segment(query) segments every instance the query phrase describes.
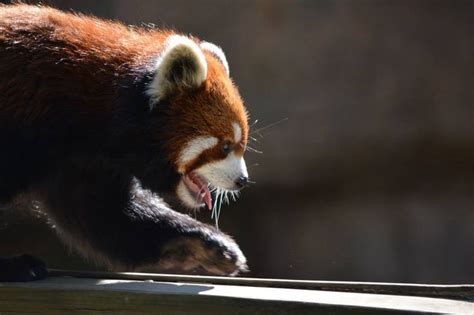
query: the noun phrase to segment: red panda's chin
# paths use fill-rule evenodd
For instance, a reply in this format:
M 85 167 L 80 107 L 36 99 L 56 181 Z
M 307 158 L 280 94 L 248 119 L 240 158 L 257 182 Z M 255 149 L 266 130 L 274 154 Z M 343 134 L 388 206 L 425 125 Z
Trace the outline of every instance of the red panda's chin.
M 205 204 L 209 210 L 212 208 L 212 199 L 211 194 L 209 190 L 208 184 L 206 180 L 194 173 L 189 173 L 182 176 L 182 181 L 178 187 L 178 196 L 183 200 L 186 205 L 193 207 L 200 206 Z M 187 191 L 182 191 L 185 189 Z

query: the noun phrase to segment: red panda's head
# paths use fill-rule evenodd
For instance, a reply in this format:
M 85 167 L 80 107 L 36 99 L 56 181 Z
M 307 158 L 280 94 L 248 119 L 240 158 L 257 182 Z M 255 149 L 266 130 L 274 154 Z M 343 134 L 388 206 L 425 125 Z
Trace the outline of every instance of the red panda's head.
M 224 54 L 220 48 L 210 43 L 195 41 L 185 36 L 173 35 L 166 40 L 163 51 L 155 63 L 154 76 L 148 87 L 147 92 L 151 100 L 152 111 L 157 111 L 161 118 L 159 123 L 160 135 L 157 141 L 166 155 L 166 160 L 178 175 L 178 179 L 173 188 L 176 195 L 186 207 L 195 208 L 205 205 L 212 208 L 212 202 L 210 190 L 214 188 L 221 191 L 238 191 L 247 184 L 248 174 L 243 156 L 247 143 L 248 131 L 247 114 L 240 96 L 229 75 L 229 68 Z

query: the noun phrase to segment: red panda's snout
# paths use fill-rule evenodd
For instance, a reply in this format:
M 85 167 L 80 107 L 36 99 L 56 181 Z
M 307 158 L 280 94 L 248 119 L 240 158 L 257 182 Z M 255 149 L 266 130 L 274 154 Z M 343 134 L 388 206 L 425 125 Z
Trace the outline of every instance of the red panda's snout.
M 162 53 L 156 61 L 155 75 L 147 90 L 153 108 L 156 103 L 158 108 L 161 100 L 167 99 L 166 115 L 172 125 L 166 129 L 171 130 L 167 137 L 170 160 L 180 177 L 175 189 L 176 196 L 186 207 L 197 208 L 206 205 L 210 210 L 213 206 L 212 192 L 216 191 L 217 196 L 230 194 L 234 197 L 248 182 L 248 174 L 246 164 L 243 156 L 247 142 L 248 132 L 247 114 L 239 94 L 229 76 L 229 68 L 224 54 L 220 48 L 210 43 L 204 42 L 198 43 L 185 36 L 173 35 L 168 38 Z
M 181 179 L 176 189 L 176 194 L 183 204 L 190 208 L 196 208 L 205 205 L 210 209 L 214 208 L 211 192 L 216 191 L 216 197 L 221 193 L 226 193 L 230 192 L 233 197 L 248 183 L 248 174 L 246 165 L 243 154 L 245 150 L 246 135 L 238 123 L 235 121 L 230 124 L 226 135 L 217 135 L 199 136 L 189 139 L 182 148 L 177 159 L 178 171 L 181 175 Z
M 243 156 L 231 151 L 226 157 L 220 160 L 216 160 L 210 161 L 199 167 L 189 172 L 184 173 L 178 186 L 176 192 L 181 201 L 187 206 L 191 208 L 200 207 L 206 205 L 210 210 L 213 207 L 212 202 L 211 192 L 215 190 L 219 192 L 230 192 L 233 196 L 240 190 L 248 184 L 248 174 L 246 164 Z M 199 155 L 203 147 L 196 149 L 195 154 Z

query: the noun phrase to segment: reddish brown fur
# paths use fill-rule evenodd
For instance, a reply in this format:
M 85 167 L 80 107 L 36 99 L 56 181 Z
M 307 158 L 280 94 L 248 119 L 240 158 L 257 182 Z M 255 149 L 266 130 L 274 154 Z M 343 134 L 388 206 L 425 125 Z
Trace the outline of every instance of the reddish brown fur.
M 192 139 L 198 136 L 216 136 L 221 143 L 234 139 L 232 123 L 237 122 L 243 131 L 241 142 L 233 145 L 237 154 L 243 154 L 247 139 L 248 130 L 246 113 L 238 92 L 222 65 L 212 54 L 205 52 L 208 69 L 207 78 L 199 88 L 178 88 L 155 104 L 151 110 L 146 92 L 154 73 L 157 59 L 163 50 L 166 38 L 176 32 L 168 30 L 152 30 L 128 27 L 122 24 L 77 14 L 65 13 L 46 6 L 0 5 L 0 145 L 4 151 L 0 155 L 0 203 L 6 203 L 28 191 L 37 197 L 65 240 L 84 254 L 113 265 L 130 268 L 170 266 L 183 270 L 199 267 L 215 274 L 234 274 L 246 270 L 246 260 L 235 242 L 224 234 L 172 210 L 160 199 L 142 186 L 157 193 L 167 201 L 176 196 L 176 188 L 181 178 L 176 165 L 180 150 Z M 203 154 L 187 166 L 187 172 L 208 161 L 224 158 L 218 147 Z
M 21 122 L 41 120 L 68 120 L 79 121 L 83 120 L 102 121 L 107 119 L 114 113 L 117 97 L 117 88 L 124 77 L 136 75 L 137 70 L 153 67 L 153 61 L 160 53 L 167 37 L 176 33 L 169 30 L 155 30 L 129 27 L 117 22 L 104 21 L 96 18 L 77 14 L 65 13 L 49 7 L 24 5 L 0 6 L 0 46 L 9 46 L 11 53 L 0 57 L 10 64 L 7 74 L 1 76 L 0 116 L 14 117 Z M 241 126 L 243 134 L 241 144 L 235 146 L 237 154 L 242 154 L 245 146 L 248 132 L 247 116 L 238 92 L 219 61 L 211 53 L 205 52 L 205 56 L 208 63 L 208 78 L 202 87 L 196 91 L 182 91 L 170 96 L 169 102 L 174 108 L 177 121 L 173 121 L 174 129 L 181 132 L 166 134 L 166 151 L 171 153 L 169 161 L 176 163 L 179 150 L 188 141 L 198 135 L 211 135 L 219 137 L 222 141 L 234 139 L 231 122 L 235 121 Z M 220 159 L 219 152 L 214 151 L 192 163 L 188 168 L 193 168 L 204 163 L 210 159 Z M 25 98 L 35 101 L 33 106 L 20 106 Z M 71 101 L 60 105 L 50 102 L 51 99 Z M 28 67 L 28 78 L 24 78 L 24 66 Z M 43 86 L 33 86 L 37 81 L 44 82 Z M 9 90 L 14 90 L 15 95 L 8 95 Z M 196 126 L 197 121 L 206 123 Z M 20 84 L 22 93 L 18 92 Z
M 186 132 L 172 135 L 170 135 L 170 145 L 169 152 L 173 152 L 172 160 L 177 162 L 179 151 L 174 148 L 182 148 L 191 140 L 197 136 L 216 136 L 220 141 L 220 145 L 206 151 L 186 166 L 186 173 L 210 161 L 225 158 L 220 149 L 222 144 L 226 141 L 231 141 L 234 152 L 239 155 L 243 155 L 247 141 L 248 134 L 247 113 L 242 105 L 242 101 L 234 85 L 227 75 L 222 65 L 211 54 L 205 53 L 208 64 L 208 78 L 204 83 L 203 87 L 193 92 L 192 97 L 193 101 L 189 103 L 190 93 L 183 92 L 172 96 L 170 103 L 179 110 L 178 115 L 184 119 L 178 123 L 184 127 L 179 130 L 186 130 Z M 241 126 L 242 132 L 241 143 L 234 143 L 234 132 L 232 126 L 232 122 L 236 122 Z M 206 122 L 197 128 L 194 124 L 197 121 Z
M 61 109 L 51 108 L 52 104 L 40 101 L 50 97 L 52 93 L 58 93 L 57 98 L 61 98 L 61 93 L 66 93 L 69 99 L 72 93 L 76 93 L 77 103 L 83 105 L 79 100 L 87 98 L 87 107 L 75 108 L 67 108 L 67 110 L 90 116 L 113 110 L 113 100 L 117 82 L 113 78 L 133 74 L 133 69 L 146 63 L 149 58 L 158 54 L 164 39 L 173 32 L 129 28 L 119 23 L 103 21 L 92 17 L 74 14 L 64 13 L 52 8 L 24 5 L 0 6 L 0 46 L 10 46 L 11 54 L 1 58 L 9 61 L 11 69 L 8 76 L 1 75 L 2 94 L 8 93 L 9 87 L 21 83 L 23 93 L 18 96 L 37 99 L 34 109 L 21 107 L 14 97 L 5 96 L 0 104 L 0 114 L 13 115 L 21 120 L 54 119 L 50 114 Z M 27 62 L 28 74 L 37 77 L 27 81 L 22 75 Z M 44 80 L 44 86 L 34 87 L 29 84 L 36 80 Z M 18 93 L 18 85 L 14 93 Z M 91 93 L 84 94 L 84 90 Z

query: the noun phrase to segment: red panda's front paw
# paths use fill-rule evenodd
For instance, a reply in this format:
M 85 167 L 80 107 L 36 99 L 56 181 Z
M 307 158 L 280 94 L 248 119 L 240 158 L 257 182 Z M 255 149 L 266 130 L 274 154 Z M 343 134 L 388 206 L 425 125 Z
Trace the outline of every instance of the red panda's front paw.
M 245 257 L 236 243 L 229 237 L 220 233 L 218 234 L 214 233 L 203 238 L 196 236 L 182 236 L 167 243 L 163 249 L 159 264 L 161 268 L 169 270 L 198 271 L 213 275 L 228 276 L 234 276 L 240 273 L 248 271 Z

